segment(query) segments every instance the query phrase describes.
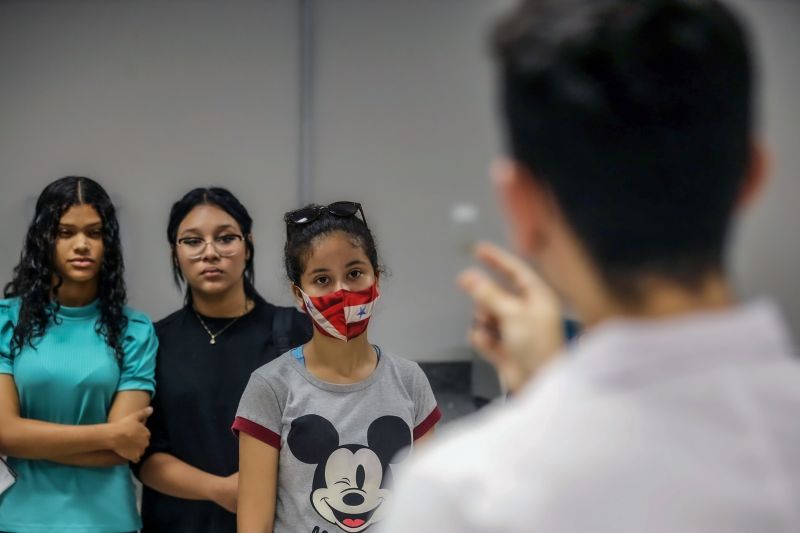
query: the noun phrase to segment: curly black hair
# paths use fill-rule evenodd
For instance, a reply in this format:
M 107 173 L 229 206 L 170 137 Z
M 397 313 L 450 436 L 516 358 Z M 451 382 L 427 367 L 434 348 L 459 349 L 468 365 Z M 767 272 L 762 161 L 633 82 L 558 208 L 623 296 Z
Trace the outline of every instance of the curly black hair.
M 35 339 L 44 335 L 50 322 L 58 323 L 58 289 L 63 281 L 53 267 L 56 238 L 60 219 L 69 208 L 76 205 L 89 205 L 95 208 L 101 218 L 104 250 L 98 286 L 98 297 L 101 315 L 95 326 L 96 330 L 114 351 L 120 365 L 124 356 L 123 337 L 128 321 L 124 311 L 127 295 L 124 280 L 124 265 L 117 218 L 114 206 L 105 190 L 95 181 L 87 177 L 67 176 L 50 183 L 42 192 L 37 201 L 34 217 L 28 229 L 20 259 L 13 272 L 13 279 L 4 288 L 5 298 L 18 297 L 21 301 L 19 317 L 14 329 L 8 357 L 12 358 L 21 351 L 26 344 L 32 347 Z

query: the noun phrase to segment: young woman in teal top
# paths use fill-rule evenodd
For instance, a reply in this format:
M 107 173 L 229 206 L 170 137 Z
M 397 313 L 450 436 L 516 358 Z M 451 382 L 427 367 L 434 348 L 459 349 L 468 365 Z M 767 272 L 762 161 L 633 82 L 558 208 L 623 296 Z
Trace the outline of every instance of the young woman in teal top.
M 138 461 L 149 441 L 149 432 L 144 423 L 151 412 L 149 405 L 154 388 L 154 371 L 157 343 L 152 324 L 145 315 L 124 306 L 126 299 L 118 224 L 110 198 L 98 183 L 83 177 L 66 177 L 49 184 L 40 195 L 19 262 L 0 302 L 0 452 L 18 476 L 15 484 L 0 495 L 0 531 L 19 533 L 87 532 L 119 533 L 137 530 L 140 526 L 128 461 Z

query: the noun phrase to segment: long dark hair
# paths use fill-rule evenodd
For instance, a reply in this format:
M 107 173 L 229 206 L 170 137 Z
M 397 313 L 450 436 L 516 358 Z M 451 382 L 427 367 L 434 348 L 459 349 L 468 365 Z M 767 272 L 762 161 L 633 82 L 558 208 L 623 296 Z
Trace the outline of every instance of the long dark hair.
M 37 200 L 34 217 L 28 229 L 20 259 L 13 272 L 13 279 L 4 288 L 4 297 L 18 297 L 21 303 L 18 321 L 14 328 L 9 357 L 22 350 L 26 344 L 33 346 L 33 340 L 44 335 L 50 322 L 58 323 L 57 313 L 60 306 L 57 299 L 58 289 L 63 281 L 54 269 L 54 254 L 58 228 L 60 219 L 69 208 L 76 205 L 90 205 L 96 210 L 102 221 L 102 233 L 104 252 L 99 277 L 97 296 L 102 314 L 95 327 L 115 353 L 120 363 L 124 355 L 122 343 L 123 334 L 128 322 L 123 310 L 127 299 L 124 279 L 124 264 L 115 209 L 106 191 L 93 179 L 77 176 L 68 176 L 50 183 L 42 192 Z M 53 275 L 57 276 L 57 282 L 53 286 Z
M 178 228 L 186 216 L 196 207 L 200 205 L 210 205 L 220 208 L 233 218 L 239 226 L 243 234 L 247 252 L 244 274 L 244 289 L 246 297 L 258 301 L 263 300 L 255 288 L 254 258 L 255 254 L 253 242 L 251 237 L 253 221 L 247 210 L 235 196 L 225 188 L 217 187 L 200 187 L 190 191 L 172 205 L 166 233 L 171 249 L 173 280 L 178 287 L 182 288 L 185 279 L 179 265 L 176 253 L 176 247 Z M 191 288 L 187 286 L 185 293 L 185 304 L 189 305 L 192 301 Z

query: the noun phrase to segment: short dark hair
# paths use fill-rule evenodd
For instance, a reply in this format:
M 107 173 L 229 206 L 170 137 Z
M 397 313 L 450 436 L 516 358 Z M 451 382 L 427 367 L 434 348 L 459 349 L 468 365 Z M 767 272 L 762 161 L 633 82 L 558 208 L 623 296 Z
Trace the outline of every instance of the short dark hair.
M 247 210 L 237 197 L 227 189 L 220 187 L 199 187 L 189 191 L 179 200 L 173 204 L 170 211 L 166 234 L 169 243 L 171 247 L 173 279 L 176 285 L 181 289 L 184 278 L 177 259 L 176 250 L 177 235 L 180 224 L 193 209 L 200 205 L 210 205 L 222 209 L 236 221 L 242 231 L 248 256 L 246 260 L 244 272 L 244 290 L 247 297 L 258 300 L 262 299 L 255 288 L 254 258 L 255 254 L 253 241 L 251 237 L 253 221 Z M 190 304 L 192 300 L 191 288 L 187 286 L 185 294 L 185 303 Z
M 749 162 L 752 121 L 752 67 L 745 30 L 730 11 L 715 0 L 527 0 L 495 27 L 492 41 L 500 80 L 500 96 L 509 153 L 554 194 L 556 201 L 612 292 L 625 301 L 639 298 L 641 274 L 654 274 L 693 289 L 711 272 L 723 272 L 724 249 L 734 205 Z
M 347 217 L 335 216 L 324 210 L 317 218 L 308 223 L 300 225 L 287 225 L 287 237 L 284 249 L 284 263 L 287 276 L 291 282 L 299 287 L 302 275 L 306 267 L 306 262 L 313 250 L 314 242 L 317 238 L 330 235 L 336 232 L 342 232 L 346 234 L 352 239 L 354 244 L 361 247 L 368 259 L 376 275 L 382 273 L 383 269 L 379 264 L 377 248 L 374 237 L 367 224 L 355 215 Z M 310 204 L 301 209 L 317 208 L 318 204 Z

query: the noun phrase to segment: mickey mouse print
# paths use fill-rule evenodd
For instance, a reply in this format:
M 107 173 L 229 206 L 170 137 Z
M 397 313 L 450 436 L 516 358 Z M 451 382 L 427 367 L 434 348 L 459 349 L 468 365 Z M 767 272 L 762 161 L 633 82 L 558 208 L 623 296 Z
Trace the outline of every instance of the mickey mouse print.
M 404 460 L 412 440 L 411 428 L 398 416 L 382 416 L 372 421 L 367 431 L 367 445 L 340 443 L 339 433 L 331 422 L 322 416 L 310 414 L 294 419 L 287 440 L 291 453 L 301 462 L 315 466 L 312 485 L 309 489 L 309 498 L 311 506 L 320 517 L 349 533 L 365 531 L 384 517 L 391 497 L 391 491 L 388 487 L 391 481 L 391 464 Z
M 340 384 L 324 382 L 309 372 L 301 359 L 288 352 L 254 372 L 242 396 L 232 429 L 236 433 L 243 432 L 278 450 L 277 480 L 273 532 L 278 533 L 372 533 L 386 517 L 393 499 L 392 477 L 394 465 L 406 459 L 414 443 L 430 432 L 442 416 L 428 381 L 418 364 L 380 350 L 377 368 L 367 379 L 358 383 Z

